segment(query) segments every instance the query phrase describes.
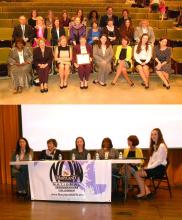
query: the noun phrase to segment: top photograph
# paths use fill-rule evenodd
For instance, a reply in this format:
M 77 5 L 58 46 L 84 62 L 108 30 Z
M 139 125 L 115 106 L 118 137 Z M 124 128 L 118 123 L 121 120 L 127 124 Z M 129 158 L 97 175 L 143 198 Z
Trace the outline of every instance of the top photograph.
M 74 0 L 70 2 L 64 0 L 58 3 L 54 0 L 45 2 L 40 0 L 32 2 L 0 2 L 0 104 L 125 104 L 182 104 L 182 0 L 173 1 L 167 0 L 120 0 L 110 1 L 102 0 L 98 1 Z

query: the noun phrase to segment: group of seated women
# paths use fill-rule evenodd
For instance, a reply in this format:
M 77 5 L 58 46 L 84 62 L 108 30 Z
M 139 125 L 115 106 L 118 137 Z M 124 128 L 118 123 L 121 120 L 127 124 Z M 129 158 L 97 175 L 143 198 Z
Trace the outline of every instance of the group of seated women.
M 108 76 L 112 71 L 113 63 L 116 67 L 116 74 L 113 78 L 111 85 L 115 85 L 121 74 L 132 88 L 135 85 L 129 76 L 127 71 L 133 67 L 133 65 L 140 75 L 142 80 L 141 84 L 145 89 L 149 89 L 149 79 L 151 63 L 155 62 L 155 70 L 154 70 L 161 80 L 163 85 L 166 89 L 170 89 L 169 79 L 169 75 L 172 71 L 170 62 L 171 56 L 171 48 L 167 46 L 168 41 L 165 37 L 161 39 L 155 49 L 149 42 L 149 37 L 146 33 L 141 36 L 138 43 L 134 46 L 134 50 L 130 45 L 130 42 L 127 36 L 122 36 L 121 44 L 116 46 L 116 53 L 114 54 L 113 48 L 107 34 L 103 33 L 99 38 L 98 42 L 93 47 L 89 44 L 87 42 L 86 36 L 81 36 L 79 40 L 79 45 L 77 42 L 74 46 L 70 46 L 66 36 L 61 36 L 58 41 L 58 45 L 53 51 L 51 47 L 47 46 L 45 38 L 39 38 L 36 42 L 37 46 L 32 51 L 30 47 L 27 47 L 25 41 L 21 38 L 17 38 L 15 42 L 15 46 L 11 49 L 8 60 L 9 68 L 9 74 L 11 77 L 13 88 L 13 93 L 21 93 L 24 86 L 25 87 L 29 87 L 32 79 L 32 66 L 37 73 L 39 78 L 40 90 L 41 93 L 48 93 L 48 78 L 50 71 L 51 73 L 53 59 L 56 63 L 60 77 L 60 81 L 59 85 L 60 89 L 64 89 L 68 87 L 68 79 L 71 71 L 71 67 L 77 69 L 80 81 L 80 89 L 87 89 L 90 75 L 93 71 L 93 66 L 96 71 L 96 77 L 93 81 L 94 84 L 106 86 L 108 82 Z M 88 55 L 86 61 L 80 62 L 78 58 L 80 56 Z M 134 55 L 132 59 L 132 54 Z
M 122 165 L 117 166 L 113 163 L 112 172 L 114 174 L 118 173 L 122 176 L 123 184 L 123 188 L 125 181 L 129 182 L 131 175 L 134 176 L 138 184 L 140 191 L 136 196 L 136 200 L 137 199 L 151 198 L 152 194 L 150 190 L 147 186 L 144 180 L 145 177 L 153 177 L 158 178 L 163 176 L 164 174 L 167 163 L 167 147 L 163 138 L 162 132 L 158 127 L 152 130 L 150 138 L 150 146 L 149 148 L 150 156 L 148 164 L 144 166 L 143 154 L 141 149 L 137 147 L 139 143 L 138 137 L 134 135 L 128 136 L 128 147 L 124 149 L 123 156 L 125 158 L 141 158 L 141 163 L 136 165 L 134 164 L 128 164 L 127 170 L 123 169 Z M 86 150 L 86 145 L 85 141 L 83 137 L 77 137 L 75 141 L 75 147 L 70 153 L 70 157 L 66 158 L 63 157 L 61 150 L 57 149 L 57 141 L 54 139 L 49 139 L 47 142 L 47 149 L 42 151 L 40 155 L 40 160 L 57 160 L 64 159 L 72 160 L 105 159 L 119 159 L 119 151 L 113 148 L 112 140 L 108 137 L 103 139 L 101 146 L 101 149 L 97 150 L 94 156 L 91 156 L 88 150 Z M 20 137 L 17 143 L 16 149 L 12 157 L 12 161 L 24 161 L 33 160 L 33 151 L 30 147 L 27 140 L 23 137 Z M 14 165 L 13 168 L 13 175 L 16 177 L 17 183 L 18 194 L 22 195 L 26 194 L 27 190 L 28 173 L 27 166 L 19 165 Z

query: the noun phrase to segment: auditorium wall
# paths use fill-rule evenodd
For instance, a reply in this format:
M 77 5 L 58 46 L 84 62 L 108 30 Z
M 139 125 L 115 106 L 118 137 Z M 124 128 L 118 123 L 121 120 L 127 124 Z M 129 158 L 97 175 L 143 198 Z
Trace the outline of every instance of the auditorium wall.
M 11 175 L 9 163 L 11 159 L 11 156 L 15 148 L 16 142 L 20 134 L 20 126 L 21 128 L 20 122 L 19 107 L 14 105 L 1 105 L 0 108 L 0 183 L 6 184 L 10 184 L 11 182 Z M 168 174 L 172 185 L 182 185 L 182 149 L 169 149 L 169 157 L 170 165 L 168 169 Z M 69 152 L 64 152 L 63 155 L 66 158 L 70 157 L 69 156 Z M 38 156 L 39 152 L 35 152 L 35 159 L 39 157 Z M 144 150 L 144 156 L 147 156 L 147 150 Z M 94 151 L 90 153 L 94 154 Z

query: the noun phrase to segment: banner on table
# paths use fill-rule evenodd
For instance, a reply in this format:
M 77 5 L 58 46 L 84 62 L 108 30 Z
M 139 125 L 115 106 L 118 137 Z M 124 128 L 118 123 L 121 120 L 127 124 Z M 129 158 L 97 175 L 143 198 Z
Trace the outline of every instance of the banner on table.
M 29 175 L 31 195 L 31 200 L 43 200 L 64 201 L 68 201 L 103 202 L 111 202 L 111 165 L 110 161 L 91 161 L 68 161 L 46 161 L 34 162 L 28 165 L 29 167 Z

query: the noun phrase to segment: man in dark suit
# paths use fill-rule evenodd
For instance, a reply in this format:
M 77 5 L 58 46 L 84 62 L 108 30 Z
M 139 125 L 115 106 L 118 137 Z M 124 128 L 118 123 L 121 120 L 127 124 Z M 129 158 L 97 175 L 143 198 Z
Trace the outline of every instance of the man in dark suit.
M 32 43 L 34 38 L 34 32 L 31 26 L 30 27 L 27 23 L 26 17 L 22 15 L 22 16 L 19 17 L 19 20 L 20 24 L 14 27 L 13 36 L 12 34 L 13 41 L 14 43 L 17 38 L 24 38 L 22 39 L 26 42 L 28 42 Z
M 113 11 L 112 7 L 108 6 L 106 10 L 107 10 L 107 14 L 101 17 L 100 23 L 100 27 L 106 27 L 108 19 L 112 19 L 114 23 L 114 26 L 118 27 L 118 17 L 114 15 L 113 16 Z

